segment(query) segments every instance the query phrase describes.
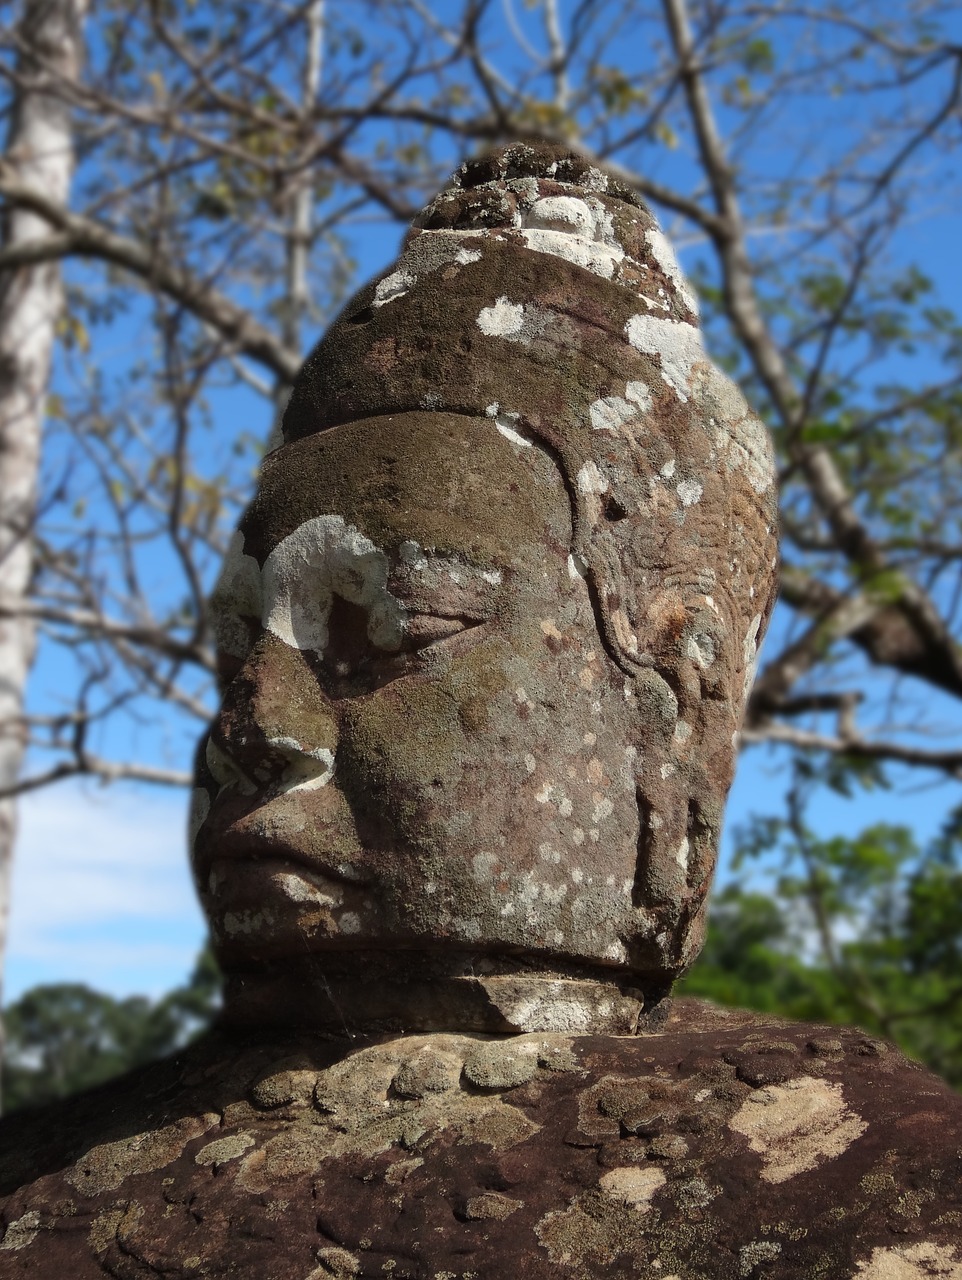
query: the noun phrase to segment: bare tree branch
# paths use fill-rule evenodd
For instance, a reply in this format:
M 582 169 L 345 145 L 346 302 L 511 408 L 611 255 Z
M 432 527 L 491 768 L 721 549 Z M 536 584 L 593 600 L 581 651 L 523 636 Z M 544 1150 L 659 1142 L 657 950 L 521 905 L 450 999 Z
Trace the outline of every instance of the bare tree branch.
M 0 194 L 9 204 L 34 211 L 62 233 L 58 236 L 40 239 L 17 248 L 16 252 L 0 256 L 0 268 L 54 261 L 69 255 L 101 259 L 128 270 L 151 288 L 158 290 L 189 310 L 232 344 L 235 350 L 263 364 L 279 378 L 292 382 L 300 366 L 301 354 L 289 350 L 247 311 L 202 283 L 192 275 L 161 260 L 146 246 L 114 232 L 82 216 L 68 212 L 37 190 L 17 181 L 7 164 L 0 164 Z

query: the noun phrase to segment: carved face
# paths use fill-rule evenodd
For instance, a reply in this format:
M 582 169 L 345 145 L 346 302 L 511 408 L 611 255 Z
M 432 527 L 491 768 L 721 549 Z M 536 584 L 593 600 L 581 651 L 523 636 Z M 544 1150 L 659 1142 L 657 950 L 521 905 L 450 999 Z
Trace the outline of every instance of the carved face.
M 537 956 L 667 979 L 696 955 L 749 670 L 770 601 L 773 561 L 770 477 L 751 452 L 745 402 L 705 360 L 682 281 L 661 270 L 650 288 L 667 317 L 653 321 L 636 293 L 608 279 L 613 265 L 497 231 L 423 229 L 393 273 L 358 296 L 307 365 L 285 421 L 288 443 L 270 455 L 214 596 L 225 699 L 199 755 L 193 866 L 221 959 L 229 968 L 332 950 L 393 947 Z M 529 205 L 575 206 L 578 196 L 555 177 L 521 182 Z M 634 233 L 663 263 L 667 250 L 643 210 Z M 606 226 L 629 215 L 593 194 L 587 207 Z M 616 263 L 635 287 L 649 267 L 622 254 Z M 417 399 L 376 415 L 376 372 L 387 400 Z M 575 248 L 588 233 L 569 216 Z
M 230 683 L 204 752 L 204 767 L 220 789 L 194 848 L 198 882 L 222 947 L 268 955 L 307 945 L 358 946 L 384 940 L 440 939 L 464 948 L 493 943 L 624 962 L 637 926 L 633 901 L 639 824 L 635 792 L 635 710 L 626 679 L 602 649 L 585 580 L 570 563 L 571 507 L 558 469 L 539 447 L 504 436 L 490 419 L 406 415 L 395 427 L 353 423 L 287 446 L 271 456 L 219 591 L 223 643 L 246 655 L 222 658 Z

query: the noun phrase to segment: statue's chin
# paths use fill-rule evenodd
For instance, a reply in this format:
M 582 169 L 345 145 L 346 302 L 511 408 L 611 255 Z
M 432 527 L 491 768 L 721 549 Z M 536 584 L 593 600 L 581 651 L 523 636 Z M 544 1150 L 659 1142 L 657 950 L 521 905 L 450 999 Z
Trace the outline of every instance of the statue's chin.
M 238 1030 L 250 1027 L 305 1028 L 322 1035 L 347 1036 L 458 1030 L 499 1034 L 545 1031 L 579 1034 L 631 1035 L 654 1029 L 669 1007 L 665 1001 L 671 978 L 627 973 L 601 966 L 492 952 L 406 949 L 402 958 L 397 948 L 366 949 L 362 946 L 350 950 L 320 949 L 309 955 L 277 957 L 254 965 L 228 965 L 223 1023 Z

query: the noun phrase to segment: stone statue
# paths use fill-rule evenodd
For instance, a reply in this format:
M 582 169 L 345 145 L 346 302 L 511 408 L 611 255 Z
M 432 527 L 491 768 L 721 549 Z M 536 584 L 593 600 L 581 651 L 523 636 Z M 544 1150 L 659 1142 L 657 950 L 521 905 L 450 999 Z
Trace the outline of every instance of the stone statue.
M 224 700 L 199 753 L 192 817 L 192 863 L 228 988 L 219 1028 L 181 1054 L 81 1097 L 0 1125 L 0 1177 L 4 1190 L 0 1274 L 52 1277 L 410 1277 L 419 1280 L 626 1276 L 678 1280 L 824 1277 L 828 1280 L 962 1279 L 962 1098 L 890 1047 L 852 1030 L 796 1024 L 667 997 L 697 953 L 744 701 L 773 599 L 777 565 L 774 473 L 766 431 L 703 350 L 694 299 L 656 222 L 634 193 L 569 150 L 514 144 L 467 163 L 416 221 L 395 266 L 351 301 L 303 369 L 213 597 Z

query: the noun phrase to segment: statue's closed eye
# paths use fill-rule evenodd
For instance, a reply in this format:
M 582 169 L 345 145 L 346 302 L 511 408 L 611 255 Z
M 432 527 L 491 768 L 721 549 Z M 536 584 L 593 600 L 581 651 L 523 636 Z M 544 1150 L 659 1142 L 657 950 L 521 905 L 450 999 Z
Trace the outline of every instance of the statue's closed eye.
M 365 610 L 335 595 L 328 623 L 328 645 L 319 665 L 331 695 L 343 697 L 361 696 L 394 681 L 424 671 L 427 659 L 459 651 L 470 631 L 482 634 L 486 617 L 436 613 L 422 609 L 406 611 L 400 643 L 391 651 L 374 645 L 369 638 Z
M 399 679 L 423 671 L 430 650 L 432 657 L 455 652 L 471 641 L 460 639 L 475 631 L 482 635 L 487 618 L 462 614 L 447 616 L 421 611 L 409 611 L 405 620 L 401 644 L 391 651 L 372 645 L 367 632 L 367 616 L 365 610 L 335 595 L 330 613 L 328 646 L 323 654 L 314 655 L 318 669 L 333 696 L 359 696 Z M 225 688 L 244 669 L 245 659 L 221 649 L 217 651 L 217 675 L 221 688 Z M 248 617 L 252 648 L 261 629 L 258 620 Z

